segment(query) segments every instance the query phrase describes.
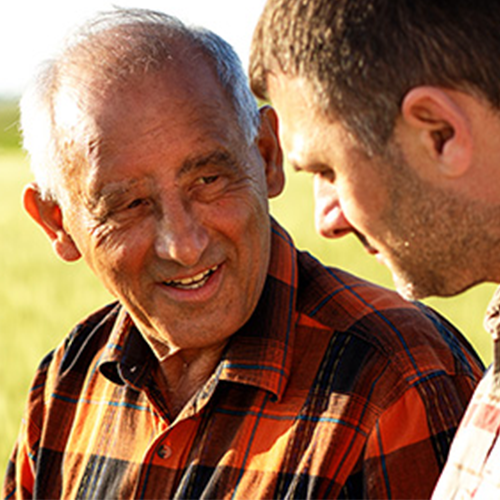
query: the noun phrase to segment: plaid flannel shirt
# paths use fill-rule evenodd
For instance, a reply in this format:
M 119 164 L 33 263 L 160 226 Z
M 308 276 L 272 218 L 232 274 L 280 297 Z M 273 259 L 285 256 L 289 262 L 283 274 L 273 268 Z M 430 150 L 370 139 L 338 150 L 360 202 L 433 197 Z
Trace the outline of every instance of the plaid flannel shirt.
M 500 428 L 500 287 L 496 292 L 488 309 L 485 322 L 486 329 L 492 334 L 494 341 L 494 360 L 492 365 L 477 388 L 470 403 L 452 446 L 447 463 L 433 495 L 433 499 L 446 500 L 463 500 L 470 499 L 485 500 L 500 499 L 500 444 L 499 440 Z
M 4 489 L 5 498 L 244 498 L 428 498 L 448 453 L 449 444 L 482 370 L 478 360 L 458 331 L 424 306 L 403 301 L 398 295 L 338 270 L 326 268 L 306 253 L 297 252 L 286 233 L 274 222 L 271 263 L 263 295 L 251 319 L 233 336 L 212 376 L 175 419 L 171 419 L 154 375 L 157 361 L 125 311 L 117 304 L 101 310 L 76 327 L 65 342 L 42 362 L 33 383 L 22 428 L 8 469 Z

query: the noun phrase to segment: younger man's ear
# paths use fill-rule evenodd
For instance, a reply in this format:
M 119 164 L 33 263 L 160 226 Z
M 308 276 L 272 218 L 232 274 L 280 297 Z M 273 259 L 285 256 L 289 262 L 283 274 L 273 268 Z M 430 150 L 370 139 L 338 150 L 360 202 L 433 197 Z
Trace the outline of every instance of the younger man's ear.
M 64 227 L 63 220 L 63 215 L 60 207 L 56 201 L 42 197 L 39 187 L 34 182 L 26 186 L 23 192 L 23 204 L 26 211 L 32 218 L 44 231 L 51 241 L 54 252 L 63 260 L 69 262 L 78 260 L 81 256 L 80 252 L 69 234 Z
M 285 182 L 285 178 L 283 168 L 283 155 L 278 136 L 278 119 L 276 113 L 272 107 L 265 106 L 260 109 L 261 123 L 258 139 L 257 141 L 260 152 L 265 164 L 267 184 L 268 188 L 268 198 L 277 197 L 283 190 Z
M 468 115 L 466 110 L 455 97 L 459 97 L 459 92 L 452 92 L 436 87 L 422 86 L 413 88 L 405 95 L 401 107 L 403 122 L 407 124 L 416 136 L 418 141 L 430 157 L 436 161 L 442 174 L 448 177 L 458 177 L 464 174 L 468 169 L 472 160 L 473 139 Z

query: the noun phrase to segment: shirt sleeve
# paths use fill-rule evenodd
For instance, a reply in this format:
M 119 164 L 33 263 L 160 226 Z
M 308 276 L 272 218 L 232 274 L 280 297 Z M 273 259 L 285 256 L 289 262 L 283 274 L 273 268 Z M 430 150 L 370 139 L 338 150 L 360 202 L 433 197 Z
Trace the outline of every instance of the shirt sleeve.
M 26 442 L 21 437 L 24 433 L 22 429 L 8 465 L 3 488 L 3 499 L 22 499 L 33 498 L 34 472 L 34 464 L 27 449 Z
M 417 381 L 381 415 L 368 438 L 364 456 L 363 475 L 366 479 L 365 484 L 365 499 L 383 498 L 430 498 L 433 489 L 446 460 L 452 440 L 469 399 L 474 389 L 475 380 L 465 377 L 451 377 L 434 373 Z
M 35 376 L 29 392 L 27 403 L 19 434 L 9 461 L 4 481 L 2 495 L 3 499 L 24 499 L 33 498 L 34 494 L 35 472 L 36 459 L 40 441 L 44 410 L 44 394 L 47 376 L 47 369 L 52 355 L 48 355 L 41 364 Z

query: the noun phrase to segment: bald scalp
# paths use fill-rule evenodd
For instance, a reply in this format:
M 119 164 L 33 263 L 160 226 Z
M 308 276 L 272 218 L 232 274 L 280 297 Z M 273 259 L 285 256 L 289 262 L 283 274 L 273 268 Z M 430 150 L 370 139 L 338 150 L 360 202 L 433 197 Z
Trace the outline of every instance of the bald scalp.
M 201 58 L 213 69 L 237 117 L 237 121 L 248 144 L 253 143 L 259 130 L 260 119 L 256 102 L 249 89 L 246 77 L 237 55 L 229 44 L 213 33 L 202 28 L 187 26 L 177 19 L 162 13 L 140 9 L 119 9 L 100 14 L 83 25 L 66 41 L 57 57 L 44 65 L 23 97 L 21 104 L 21 117 L 25 148 L 30 155 L 33 172 L 43 195 L 60 199 L 65 189 L 63 178 L 73 173 L 72 168 L 84 159 L 86 146 L 78 143 L 78 139 L 60 121 L 62 114 L 60 94 L 65 94 L 63 101 L 72 102 L 80 111 L 85 110 L 89 100 L 97 96 L 104 98 L 139 82 L 147 75 L 175 65 L 196 64 Z

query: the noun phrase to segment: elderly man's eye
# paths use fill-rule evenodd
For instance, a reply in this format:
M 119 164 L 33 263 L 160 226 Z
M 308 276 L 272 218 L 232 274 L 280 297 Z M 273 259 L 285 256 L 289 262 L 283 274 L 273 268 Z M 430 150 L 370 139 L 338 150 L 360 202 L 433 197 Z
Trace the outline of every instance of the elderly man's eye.
M 217 175 L 213 175 L 209 176 L 204 176 L 199 178 L 198 183 L 205 185 L 208 185 L 213 183 L 218 180 L 219 176 Z
M 141 198 L 142 199 L 136 199 L 127 205 L 127 209 L 133 209 L 143 205 L 147 203 L 147 201 L 146 200 Z

